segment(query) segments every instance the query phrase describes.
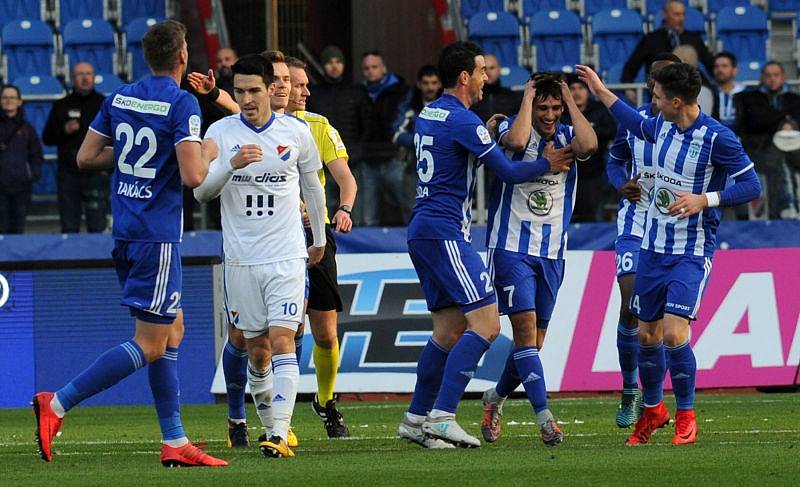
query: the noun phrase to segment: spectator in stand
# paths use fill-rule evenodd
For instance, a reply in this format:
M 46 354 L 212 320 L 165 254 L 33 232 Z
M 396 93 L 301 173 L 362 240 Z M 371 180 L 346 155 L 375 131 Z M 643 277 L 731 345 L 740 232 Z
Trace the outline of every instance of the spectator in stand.
M 501 67 L 496 57 L 490 54 L 485 54 L 484 57 L 486 65 L 486 74 L 488 78 L 483 87 L 483 95 L 482 100 L 472 105 L 471 110 L 475 112 L 485 124 L 493 114 L 502 114 L 509 116 L 516 114 L 521 103 L 522 99 L 522 91 L 516 92 L 508 88 L 502 86 L 500 76 Z
M 672 53 L 676 55 L 685 63 L 697 67 L 701 74 L 701 90 L 697 98 L 697 102 L 703 112 L 709 115 L 713 109 L 714 99 L 714 93 L 711 87 L 711 82 L 703 73 L 702 67 L 700 69 L 697 50 L 692 45 L 684 44 L 673 49 Z
M 357 169 L 356 177 L 363 194 L 356 202 L 355 214 L 364 226 L 376 226 L 382 224 L 381 217 L 382 200 L 384 195 L 390 196 L 393 204 L 397 206 L 402 222 L 408 222 L 411 209 L 403 194 L 404 163 L 400 160 L 397 148 L 393 143 L 393 124 L 399 107 L 409 90 L 403 79 L 388 69 L 381 54 L 377 51 L 370 51 L 363 54 L 361 67 L 365 87 L 371 103 L 369 123 L 369 137 L 367 141 L 365 158 Z
M 648 76 L 653 58 L 658 54 L 664 52 L 670 52 L 680 45 L 690 45 L 695 48 L 702 63 L 701 72 L 705 69 L 707 74 L 712 71 L 713 57 L 700 35 L 695 32 L 689 32 L 684 29 L 685 13 L 685 6 L 680 0 L 668 0 L 664 3 L 663 12 L 663 23 L 661 27 L 645 35 L 641 38 L 634 51 L 624 66 L 621 81 L 625 83 L 633 83 L 641 67 L 644 66 Z
M 773 134 L 787 126 L 795 126 L 800 119 L 800 95 L 790 91 L 786 81 L 784 69 L 777 61 L 770 61 L 762 67 L 760 83 L 757 89 L 744 91 L 735 95 L 736 123 L 743 146 L 754 163 L 756 171 L 767 179 L 766 194 L 769 219 L 780 219 L 784 210 L 789 212 L 782 217 L 790 217 L 792 212 L 784 168 L 784 161 L 791 167 L 799 167 L 800 152 L 783 153 L 773 143 Z
M 415 199 L 415 192 L 417 176 L 414 137 L 415 120 L 423 108 L 438 98 L 442 92 L 442 84 L 436 67 L 431 65 L 424 65 L 418 70 L 416 85 L 408 94 L 398 110 L 393 127 L 394 133 L 392 140 L 399 149 L 398 159 L 405 165 L 404 180 L 404 192 L 407 207 L 411 208 Z
M 32 194 L 32 183 L 40 178 L 43 160 L 41 144 L 33 126 L 25 120 L 22 108 L 22 101 L 19 89 L 12 85 L 4 85 L 0 91 L 0 150 L 0 234 L 24 234 L 25 221 Z
M 610 187 L 605 176 L 606 158 L 609 144 L 614 140 L 617 128 L 616 120 L 603 104 L 591 98 L 589 90 L 586 84 L 576 76 L 570 76 L 567 80 L 570 91 L 577 106 L 594 130 L 598 140 L 598 150 L 586 161 L 578 162 L 578 179 L 576 201 L 571 222 L 591 222 L 603 220 L 603 209 L 606 202 L 613 203 L 614 195 L 608 188 Z M 563 124 L 572 125 L 570 117 L 566 109 L 561 120 Z
M 80 170 L 77 165 L 76 158 L 78 150 L 105 97 L 95 90 L 95 72 L 93 66 L 86 62 L 80 62 L 73 67 L 71 75 L 73 89 L 70 94 L 54 103 L 43 133 L 43 143 L 58 146 L 58 166 L 57 187 L 61 229 L 62 233 L 80 233 L 82 217 L 85 213 L 87 232 L 101 232 L 106 229 L 109 204 L 109 172 L 104 170 Z
M 736 133 L 736 114 L 735 105 L 733 100 L 735 95 L 745 90 L 745 86 L 741 83 L 737 82 L 738 68 L 736 56 L 729 52 L 721 52 L 714 56 L 713 70 L 713 74 L 716 87 L 712 112 L 711 115 Z
M 307 110 L 327 117 L 332 126 L 336 127 L 349 154 L 349 166 L 357 177 L 357 169 L 363 158 L 364 144 L 369 136 L 369 122 L 370 102 L 364 85 L 348 82 L 344 76 L 345 69 L 344 56 L 341 50 L 335 46 L 328 46 L 321 51 L 321 60 L 324 70 L 324 78 L 310 89 L 314 95 L 307 100 Z M 332 215 L 339 206 L 338 188 L 332 178 L 328 178 L 326 184 L 327 204 Z M 357 211 L 353 216 L 358 217 Z

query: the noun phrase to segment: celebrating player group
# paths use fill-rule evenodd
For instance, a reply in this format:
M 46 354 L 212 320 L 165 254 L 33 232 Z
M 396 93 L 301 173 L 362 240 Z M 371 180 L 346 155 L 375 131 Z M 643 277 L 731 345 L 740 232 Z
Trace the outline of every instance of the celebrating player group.
M 337 286 L 334 231 L 349 232 L 356 187 L 339 134 L 324 117 L 304 111 L 309 92 L 304 63 L 275 51 L 243 56 L 232 66 L 234 97 L 216 88 L 213 74 L 189 73 L 188 80 L 193 89 L 230 115 L 211 125 L 201 140 L 201 115 L 196 98 L 179 88 L 188 60 L 185 26 L 172 20 L 154 24 L 143 40 L 145 58 L 153 75 L 118 89 L 106 99 L 77 156 L 81 168 L 113 168 L 114 261 L 122 290 L 122 303 L 136 320 L 133 338 L 109 350 L 60 390 L 35 394 L 36 437 L 42 459 L 52 461 L 53 444 L 68 410 L 109 387 L 146 365 L 162 435 L 161 463 L 166 466 L 227 466 L 227 462 L 209 455 L 189 441 L 181 423 L 177 360 L 184 324 L 181 303 L 181 185 L 188 186 L 201 203 L 220 197 L 224 248 L 224 305 L 230 333 L 222 357 L 228 395 L 227 446 L 244 448 L 250 444 L 244 404 L 245 385 L 249 386 L 263 431 L 257 442 L 265 457 L 294 457 L 298 439 L 291 427 L 299 379 L 299 360 L 306 314 L 315 341 L 313 353 L 318 389 L 312 405 L 330 438 L 350 436 L 334 395 L 339 356 L 335 316 L 343 307 Z M 509 316 L 514 340 L 498 384 L 484 392 L 480 434 L 487 443 L 501 439 L 504 401 L 520 384 L 529 399 L 543 444 L 555 447 L 565 437 L 548 405 L 544 371 L 540 356 L 564 275 L 568 227 L 575 202 L 578 166 L 598 150 L 597 137 L 559 74 L 536 73 L 527 84 L 517 115 L 495 114 L 485 126 L 469 107 L 481 100 L 486 71 L 482 49 L 470 42 L 455 42 L 442 50 L 438 67 L 445 93 L 422 109 L 415 123 L 417 197 L 408 228 L 408 249 L 433 321 L 433 333 L 419 356 L 414 395 L 397 431 L 400 437 L 426 448 L 480 447 L 481 441 L 456 422 L 457 407 L 482 357 L 500 331 L 500 314 Z M 621 123 L 608 168 L 609 179 L 621 193 L 616 246 L 618 282 L 623 299 L 617 339 L 622 380 L 622 396 L 615 423 L 621 427 L 636 426 L 625 444 L 644 445 L 671 417 L 663 402 L 663 382 L 668 368 L 677 402 L 673 444 L 695 443 L 698 434 L 694 410 L 696 363 L 688 338 L 711 270 L 721 206 L 738 205 L 759 196 L 760 186 L 752 164 L 732 132 L 699 110 L 700 76 L 696 69 L 666 54 L 655 59 L 648 82 L 653 102 L 636 110 L 617 99 L 588 66 L 576 66 L 577 75 Z M 487 233 L 488 263 L 471 244 L 472 197 L 481 163 L 494 172 Z M 326 211 L 323 165 L 339 185 L 341 206 L 330 220 Z M 566 111 L 573 125 L 560 121 Z

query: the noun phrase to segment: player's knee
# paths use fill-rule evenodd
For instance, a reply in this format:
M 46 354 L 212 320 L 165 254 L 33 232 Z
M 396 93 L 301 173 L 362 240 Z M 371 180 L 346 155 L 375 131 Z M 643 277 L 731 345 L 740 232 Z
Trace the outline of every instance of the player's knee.
M 638 332 L 639 342 L 646 345 L 650 345 L 655 344 L 662 340 L 663 340 L 663 333 L 659 333 L 657 330 L 653 329 L 652 330 L 645 326 L 640 326 Z
M 447 350 L 452 349 L 460 338 L 464 330 L 434 330 L 432 337 L 433 341 L 441 347 Z
M 150 364 L 162 358 L 166 350 L 166 341 L 162 342 L 164 343 L 150 342 L 139 343 L 140 347 L 141 347 L 145 357 L 146 363 Z
M 335 332 L 327 332 L 319 334 L 315 334 L 314 337 L 315 344 L 319 347 L 327 349 L 333 348 L 337 343 L 337 336 Z
M 243 332 L 234 327 L 230 326 L 229 329 L 229 334 L 228 338 L 232 345 L 240 349 L 245 349 L 246 345 L 246 340 L 244 336 Z
M 683 330 L 673 330 L 667 329 L 664 333 L 663 341 L 666 346 L 673 347 L 680 345 L 684 343 L 688 340 L 688 334 L 681 331 Z

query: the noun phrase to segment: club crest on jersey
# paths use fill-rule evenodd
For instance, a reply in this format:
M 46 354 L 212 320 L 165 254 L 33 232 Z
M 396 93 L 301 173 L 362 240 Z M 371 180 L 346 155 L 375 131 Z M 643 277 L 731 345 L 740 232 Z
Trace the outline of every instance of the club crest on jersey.
M 553 203 L 553 199 L 549 192 L 540 190 L 531 193 L 528 198 L 528 209 L 534 214 L 538 216 L 545 216 L 549 214 L 552 209 Z
M 688 149 L 687 156 L 692 159 L 697 159 L 700 153 L 701 149 L 701 145 L 698 141 L 693 141 L 690 145 Z
M 665 215 L 669 215 L 669 206 L 677 200 L 677 196 L 673 192 L 666 188 L 659 188 L 655 194 L 654 204 L 659 212 Z
M 277 153 L 281 160 L 286 161 L 288 161 L 291 156 L 291 151 L 289 146 L 283 146 L 279 145 L 275 148 L 277 149 Z

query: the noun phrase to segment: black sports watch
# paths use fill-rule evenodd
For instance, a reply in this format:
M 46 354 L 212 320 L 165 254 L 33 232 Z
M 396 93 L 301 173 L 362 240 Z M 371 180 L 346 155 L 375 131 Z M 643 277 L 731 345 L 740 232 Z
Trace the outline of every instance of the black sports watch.
M 337 209 L 347 213 L 350 214 L 352 213 L 352 207 L 349 205 L 342 205 Z

